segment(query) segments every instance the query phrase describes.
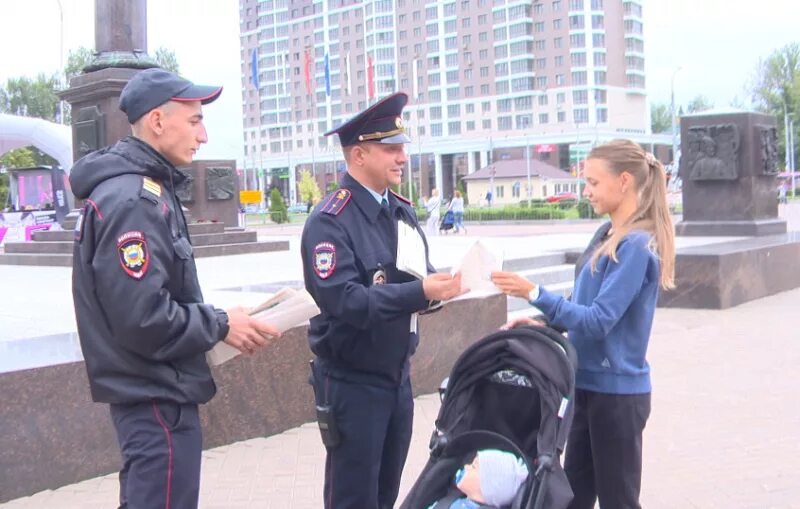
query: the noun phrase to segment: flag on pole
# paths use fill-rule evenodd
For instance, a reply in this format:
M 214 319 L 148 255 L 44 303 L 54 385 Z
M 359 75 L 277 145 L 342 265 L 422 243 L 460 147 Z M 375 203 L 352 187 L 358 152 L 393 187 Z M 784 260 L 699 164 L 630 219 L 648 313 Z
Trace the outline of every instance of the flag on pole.
M 251 81 L 256 89 L 259 89 L 258 64 L 258 55 L 257 48 L 251 49 L 251 70 L 252 72 Z
M 350 67 L 350 53 L 348 52 L 345 56 L 344 61 L 345 83 L 345 94 L 349 96 L 352 92 L 351 68 Z
M 417 101 L 418 97 L 418 59 L 414 59 L 412 62 L 412 100 Z
M 373 99 L 375 96 L 375 90 L 374 63 L 371 55 L 368 55 L 367 59 L 368 63 L 367 73 L 368 85 L 368 99 Z
M 330 62 L 329 55 L 326 51 L 324 58 L 324 74 L 325 84 L 326 96 L 330 97 L 331 93 L 331 83 L 330 66 Z
M 311 65 L 312 60 L 311 51 L 310 48 L 306 48 L 305 52 L 304 63 L 304 76 L 307 94 L 311 95 L 312 91 Z

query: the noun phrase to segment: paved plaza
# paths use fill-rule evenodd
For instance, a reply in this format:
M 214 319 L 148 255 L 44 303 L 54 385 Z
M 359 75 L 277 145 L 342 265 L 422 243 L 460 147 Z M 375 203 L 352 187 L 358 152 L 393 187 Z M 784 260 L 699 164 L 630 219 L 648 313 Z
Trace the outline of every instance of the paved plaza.
M 658 309 L 649 354 L 653 372 L 653 410 L 645 433 L 644 472 L 642 500 L 644 508 L 800 508 L 800 358 L 798 309 L 800 288 L 724 310 Z M 204 451 L 200 507 L 207 509 L 270 508 L 321 508 L 324 451 L 313 423 L 277 435 L 240 442 Z M 11 282 L 15 298 L 0 313 L 2 340 L 74 331 L 69 289 L 69 269 L 0 267 L 0 279 Z M 282 235 L 292 239 L 291 252 L 237 256 L 235 265 L 225 258 L 197 260 L 208 302 L 245 295 L 225 290 L 257 282 L 298 280 L 296 226 L 262 230 L 261 235 Z M 597 224 L 578 223 L 559 226 L 557 234 L 547 225 L 472 226 L 468 236 L 433 239 L 434 263 L 445 267 L 476 236 L 494 236 L 509 257 L 556 248 L 584 246 Z M 116 507 L 118 487 L 115 473 L 1 504 L 0 509 L 84 509 Z M 402 484 L 402 498 L 427 460 L 427 444 L 439 406 L 436 395 L 417 395 L 413 441 Z M 43 321 L 27 307 L 36 302 L 53 317 Z M 793 229 L 800 229 L 798 208 L 788 211 Z M 800 270 L 799 265 L 785 270 Z

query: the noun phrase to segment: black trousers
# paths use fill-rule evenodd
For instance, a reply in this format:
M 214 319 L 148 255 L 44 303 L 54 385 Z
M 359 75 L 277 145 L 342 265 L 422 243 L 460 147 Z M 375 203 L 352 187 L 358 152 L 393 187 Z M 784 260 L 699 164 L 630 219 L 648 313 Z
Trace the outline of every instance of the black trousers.
M 569 509 L 592 509 L 599 498 L 600 509 L 640 509 L 639 498 L 641 486 L 642 458 L 642 435 L 650 412 L 651 394 L 621 395 L 600 393 L 577 389 L 575 396 L 575 414 L 568 438 L 565 459 L 565 471 L 574 493 Z
M 335 447 L 328 447 L 325 466 L 324 503 L 326 509 L 392 509 L 398 496 L 402 471 L 407 457 L 411 437 L 413 416 L 413 400 L 411 386 L 408 380 L 395 389 L 341 381 L 318 371 L 314 381 L 317 404 L 331 406 L 342 441 Z
M 169 402 L 154 402 L 109 405 L 123 460 L 123 467 L 119 474 L 120 486 L 120 509 L 196 509 L 198 504 L 202 440 L 197 404 L 180 404 Z

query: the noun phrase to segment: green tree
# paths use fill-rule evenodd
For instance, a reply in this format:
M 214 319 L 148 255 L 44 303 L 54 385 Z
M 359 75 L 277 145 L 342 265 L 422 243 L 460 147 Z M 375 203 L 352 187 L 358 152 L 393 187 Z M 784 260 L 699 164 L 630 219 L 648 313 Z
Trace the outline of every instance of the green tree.
M 34 155 L 31 149 L 25 147 L 10 151 L 0 157 L 0 168 L 3 168 L 0 172 L 0 209 L 6 208 L 8 202 L 9 188 L 9 174 L 5 169 L 29 167 L 37 165 Z
M 56 118 L 56 113 L 59 100 L 55 93 L 57 89 L 57 80 L 55 76 L 48 77 L 44 73 L 40 73 L 35 80 L 25 77 L 11 78 L 7 81 L 6 86 L 0 89 L 0 112 L 23 116 L 40 118 L 52 121 Z
M 310 201 L 315 204 L 321 197 L 321 191 L 316 180 L 307 169 L 300 170 L 300 183 L 299 181 L 300 198 L 301 202 L 306 203 Z
M 697 113 L 713 109 L 714 105 L 708 98 L 702 95 L 699 95 L 692 99 L 687 106 L 688 113 Z
M 74 77 L 80 75 L 84 67 L 90 63 L 94 57 L 95 53 L 94 50 L 82 46 L 70 51 L 69 52 L 64 72 L 68 83 Z
M 176 74 L 180 74 L 179 69 L 179 64 L 176 56 L 173 50 L 168 49 L 162 46 L 156 49 L 154 54 L 154 58 L 160 67 Z
M 0 158 L 0 165 L 6 168 L 24 168 L 38 165 L 37 164 L 33 151 L 27 147 L 16 149 L 8 152 L 1 157 Z
M 279 189 L 274 186 L 270 192 L 270 203 L 269 207 L 271 220 L 275 223 L 281 223 L 288 222 L 288 209 L 281 194 Z
M 651 128 L 653 133 L 660 133 L 669 132 L 671 128 L 671 123 L 669 107 L 667 104 L 661 103 L 653 103 L 651 106 Z
M 796 140 L 800 140 L 800 85 L 800 43 L 791 43 L 775 51 L 765 59 L 759 61 L 755 73 L 751 90 L 751 98 L 757 110 L 777 116 L 778 132 L 779 156 L 781 160 L 785 160 L 785 115 L 789 114 L 789 119 L 794 121 L 795 130 L 794 135 Z

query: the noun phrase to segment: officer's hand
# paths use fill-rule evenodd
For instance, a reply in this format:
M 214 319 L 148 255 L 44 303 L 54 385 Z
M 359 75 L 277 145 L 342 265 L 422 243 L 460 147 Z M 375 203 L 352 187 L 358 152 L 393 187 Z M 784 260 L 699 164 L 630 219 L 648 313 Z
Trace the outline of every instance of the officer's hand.
M 250 354 L 254 353 L 256 349 L 267 344 L 268 340 L 280 336 L 280 332 L 271 325 L 248 315 L 246 310 L 240 307 L 227 310 L 228 317 L 229 331 L 224 340 L 224 342 L 237 349 L 243 353 Z
M 442 301 L 450 299 L 468 291 L 467 289 L 461 290 L 461 274 L 459 273 L 452 277 L 449 273 L 436 273 L 430 275 L 423 280 L 423 289 L 426 300 L 435 300 Z

